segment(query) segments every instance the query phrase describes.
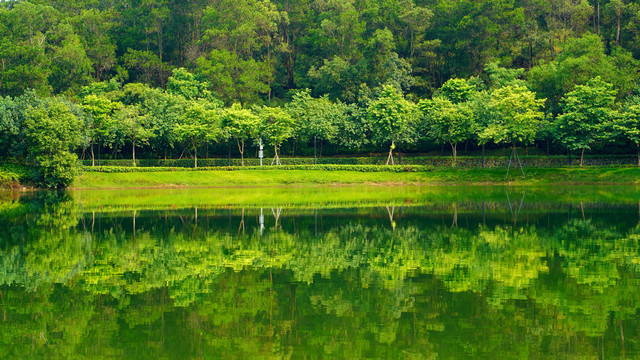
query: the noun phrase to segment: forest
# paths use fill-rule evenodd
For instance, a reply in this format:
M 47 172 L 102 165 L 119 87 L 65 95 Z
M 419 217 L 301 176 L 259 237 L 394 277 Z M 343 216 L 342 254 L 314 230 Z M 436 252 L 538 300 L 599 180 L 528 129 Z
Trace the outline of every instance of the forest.
M 256 157 L 258 143 L 263 142 L 267 153 L 279 165 L 279 155 L 296 156 L 326 155 L 384 154 L 390 162 L 394 152 L 425 154 L 446 149 L 454 167 L 461 143 L 465 150 L 529 147 L 541 154 L 576 154 L 581 166 L 584 154 L 637 154 L 640 166 L 640 4 L 633 1 L 557 0 L 368 0 L 201 0 L 188 2 L 171 0 L 0 1 L 0 157 L 39 168 L 40 183 L 54 188 L 70 184 L 79 158 L 96 163 L 96 159 L 146 159 L 189 158 L 197 168 L 197 157 L 240 157 Z

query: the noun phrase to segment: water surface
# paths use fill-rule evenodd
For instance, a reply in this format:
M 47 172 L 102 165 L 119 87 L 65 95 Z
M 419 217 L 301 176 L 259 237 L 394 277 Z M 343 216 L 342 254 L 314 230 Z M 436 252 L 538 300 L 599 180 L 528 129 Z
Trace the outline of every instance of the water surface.
M 470 358 L 635 358 L 640 356 L 640 198 L 637 187 L 506 188 L 502 187 L 361 187 L 343 188 L 206 189 L 10 193 L 0 193 L 0 358 L 295 358 L 395 358 L 399 359 Z

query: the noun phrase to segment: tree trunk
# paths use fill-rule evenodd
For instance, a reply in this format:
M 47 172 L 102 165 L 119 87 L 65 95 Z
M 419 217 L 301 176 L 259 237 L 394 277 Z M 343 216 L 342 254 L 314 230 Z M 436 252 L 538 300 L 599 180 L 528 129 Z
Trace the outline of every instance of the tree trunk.
M 580 167 L 584 166 L 583 165 L 584 152 L 584 148 L 583 148 L 581 153 L 580 162 Z
M 133 166 L 136 167 L 135 149 L 135 141 L 136 140 L 132 141 L 132 152 Z
M 451 147 L 452 147 L 453 159 L 453 168 L 457 167 L 456 166 L 457 154 L 457 143 L 450 143 Z
M 94 144 L 92 139 L 91 144 L 91 151 L 92 167 L 96 166 L 95 165 L 94 148 Z
M 617 47 L 620 43 L 620 39 L 621 21 L 621 10 L 617 15 L 617 21 L 616 40 L 616 45 Z
M 237 144 L 241 155 L 241 166 L 244 166 L 244 160 L 243 156 L 244 150 L 244 139 L 240 140 L 237 140 Z
M 640 167 L 640 143 L 637 144 L 638 148 L 637 146 L 638 163 L 638 167 Z
M 276 144 L 274 144 L 274 151 L 275 155 L 274 159 L 275 161 L 275 165 L 280 165 L 280 160 L 278 154 L 278 149 Z
M 486 167 L 485 166 L 485 144 L 482 144 L 482 168 Z
M 393 138 L 392 141 L 389 152 L 388 157 L 386 163 L 386 165 L 389 165 L 389 163 L 392 159 L 392 153 L 393 149 L 395 146 L 395 141 Z
M 197 146 L 194 146 L 194 168 L 197 168 Z

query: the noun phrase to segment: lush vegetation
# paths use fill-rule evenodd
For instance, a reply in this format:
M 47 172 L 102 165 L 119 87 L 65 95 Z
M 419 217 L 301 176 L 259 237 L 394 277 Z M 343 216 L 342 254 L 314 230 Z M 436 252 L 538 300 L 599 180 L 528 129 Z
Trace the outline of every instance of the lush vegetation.
M 282 164 L 280 155 L 384 153 L 390 165 L 398 152 L 425 153 L 450 145 L 455 167 L 461 143 L 465 149 L 508 146 L 517 159 L 516 147 L 535 146 L 547 154 L 579 153 L 581 165 L 585 154 L 637 153 L 640 166 L 640 91 L 638 84 L 640 65 L 640 5 L 628 0 L 590 1 L 462 1 L 434 0 L 314 1 L 250 0 L 192 1 L 156 0 L 115 2 L 34 0 L 0 2 L 0 156 L 34 167 L 36 184 L 49 187 L 67 187 L 76 175 L 77 159 L 130 158 L 134 166 L 139 158 L 189 158 L 197 168 L 199 157 L 237 156 L 242 160 L 257 155 L 258 143 L 264 142 L 267 164 Z

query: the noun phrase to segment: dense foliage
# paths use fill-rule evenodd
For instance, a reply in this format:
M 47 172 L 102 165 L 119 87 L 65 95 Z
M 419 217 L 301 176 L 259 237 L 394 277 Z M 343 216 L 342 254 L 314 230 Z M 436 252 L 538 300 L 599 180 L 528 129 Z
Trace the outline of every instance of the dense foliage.
M 82 125 L 70 133 L 77 136 L 66 153 L 48 160 L 60 165 L 40 163 L 54 173 L 73 164 L 72 153 L 91 159 L 128 157 L 167 158 L 202 157 L 251 154 L 260 137 L 270 145 L 265 149 L 277 164 L 280 153 L 310 155 L 315 147 L 320 156 L 388 151 L 390 161 L 394 151 L 427 153 L 449 143 L 455 158 L 460 142 L 468 149 L 486 145 L 534 145 L 548 153 L 562 154 L 573 151 L 629 153 L 636 150 L 638 81 L 640 66 L 640 5 L 629 0 L 593 1 L 479 1 L 419 0 L 327 1 L 249 0 L 191 1 L 159 0 L 104 2 L 89 0 L 0 1 L 0 155 L 36 161 L 25 139 L 32 138 L 25 123 L 30 108 L 48 107 L 51 102 L 63 103 Z

